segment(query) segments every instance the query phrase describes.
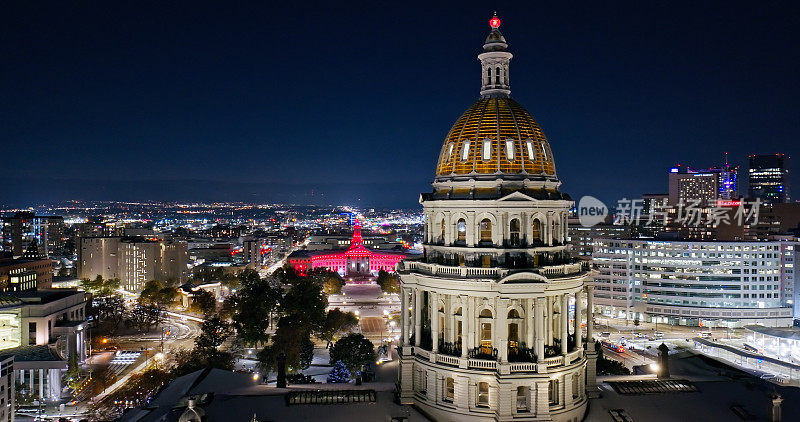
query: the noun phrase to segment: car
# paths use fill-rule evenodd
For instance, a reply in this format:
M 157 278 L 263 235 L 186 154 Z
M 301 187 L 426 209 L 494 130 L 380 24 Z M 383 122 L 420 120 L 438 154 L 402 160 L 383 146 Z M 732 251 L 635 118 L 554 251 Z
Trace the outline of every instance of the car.
M 655 332 L 654 335 L 654 337 L 658 339 L 662 339 L 664 337 L 664 333 L 662 332 Z
M 600 335 L 602 337 L 608 337 L 610 336 L 610 332 L 601 332 Z

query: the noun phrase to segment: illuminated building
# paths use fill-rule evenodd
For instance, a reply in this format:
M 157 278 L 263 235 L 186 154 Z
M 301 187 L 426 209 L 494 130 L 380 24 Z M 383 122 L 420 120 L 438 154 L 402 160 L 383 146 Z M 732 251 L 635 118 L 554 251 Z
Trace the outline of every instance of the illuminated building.
M 591 310 L 591 296 L 583 287 L 592 274 L 588 261 L 573 260 L 566 247 L 568 211 L 575 204 L 568 195 L 560 191 L 550 144 L 531 115 L 510 97 L 509 64 L 512 57 L 495 16 L 490 22 L 491 30 L 480 54 L 482 87 L 480 98 L 457 120 L 443 142 L 431 193 L 421 194 L 424 218 L 424 260 L 403 262 L 397 267 L 401 278 L 402 340 L 399 380 L 401 402 L 414 405 L 437 421 L 581 421 L 588 403 L 587 385 L 594 391 L 594 348 L 584 351 L 583 334 L 585 297 Z M 592 340 L 592 326 L 587 324 L 587 339 Z
M 376 274 L 381 270 L 389 272 L 394 271 L 396 264 L 407 256 L 404 252 L 384 251 L 376 252 L 365 247 L 360 223 L 356 222 L 348 250 L 301 250 L 293 252 L 287 259 L 288 264 L 299 273 L 304 274 L 310 269 L 325 268 L 336 272 L 345 277 L 369 277 Z
M 752 199 L 759 198 L 765 203 L 786 203 L 790 202 L 790 186 L 789 157 L 783 154 L 776 154 L 774 155 L 753 155 L 749 156 L 749 167 L 748 171 L 749 179 L 749 194 Z
M 2 250 L 16 258 L 22 255 L 32 242 L 36 242 L 39 246 L 40 252 L 46 257 L 63 254 L 65 249 L 64 231 L 65 227 L 63 217 L 57 216 L 37 216 L 31 212 L 19 212 L 14 215 L 0 220 L 2 237 Z
M 0 292 L 22 291 L 27 290 L 34 290 L 38 288 L 50 288 L 52 284 L 53 272 L 53 263 L 50 259 L 32 258 L 21 258 L 19 259 L 0 259 Z
M 786 326 L 792 324 L 793 276 L 789 287 L 783 279 L 785 272 L 793 267 L 794 242 L 771 241 L 767 242 L 673 241 L 645 240 L 597 239 L 594 250 L 593 262 L 598 272 L 594 279 L 594 297 L 597 310 L 606 316 L 678 325 L 739 327 L 749 324 L 759 324 L 767 326 Z
M 185 282 L 188 278 L 188 260 L 187 243 L 183 241 L 120 237 L 92 237 L 80 239 L 78 250 L 78 277 L 93 279 L 99 275 L 105 279 L 119 278 L 122 288 L 130 292 L 139 293 L 146 282 L 153 280 Z
M 669 178 L 669 203 L 675 205 L 682 202 L 687 204 L 694 200 L 699 200 L 702 205 L 713 205 L 719 200 L 733 200 L 738 198 L 737 177 L 738 168 L 726 164 L 722 167 L 714 167 L 706 169 L 695 169 L 687 167 L 677 166 L 670 169 Z

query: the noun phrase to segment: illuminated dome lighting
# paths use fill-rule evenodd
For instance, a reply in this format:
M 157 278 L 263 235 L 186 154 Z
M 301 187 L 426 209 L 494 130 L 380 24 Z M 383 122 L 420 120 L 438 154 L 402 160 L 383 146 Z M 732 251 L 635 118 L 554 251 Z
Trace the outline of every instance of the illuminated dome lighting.
M 501 20 L 495 15 L 489 22 L 491 28 L 478 59 L 481 63 L 481 98 L 468 108 L 455 123 L 446 136 L 439 155 L 434 186 L 439 193 L 451 189 L 494 188 L 499 182 L 504 188 L 529 189 L 556 192 L 559 185 L 552 150 L 542 130 L 528 111 L 510 97 L 509 64 L 513 56 L 508 50 L 508 44 L 499 29 Z

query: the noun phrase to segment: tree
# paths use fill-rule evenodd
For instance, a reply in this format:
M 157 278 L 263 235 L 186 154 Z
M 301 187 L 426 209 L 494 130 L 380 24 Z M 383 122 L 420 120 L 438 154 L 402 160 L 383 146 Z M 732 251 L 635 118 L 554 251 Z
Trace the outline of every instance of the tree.
M 96 308 L 96 316 L 101 323 L 108 322 L 109 334 L 113 336 L 118 328 L 120 323 L 125 319 L 126 309 L 124 301 L 121 295 L 115 293 L 115 295 L 104 297 L 96 300 L 93 307 Z
M 167 308 L 175 302 L 179 294 L 177 288 L 171 285 L 158 280 L 151 280 L 146 282 L 139 296 L 139 302 L 146 305 L 153 305 L 163 309 Z
M 93 297 L 100 298 L 111 296 L 117 294 L 121 284 L 120 280 L 117 278 L 104 280 L 101 275 L 97 275 L 95 279 L 82 279 L 81 282 L 82 288 L 86 291 L 92 294 Z
M 296 372 L 297 370 L 304 369 L 302 352 L 305 344 L 307 354 L 307 346 L 310 341 L 310 331 L 302 316 L 297 314 L 284 315 L 279 321 L 277 329 L 272 339 L 272 344 L 264 348 L 259 355 L 260 366 L 266 371 L 277 371 L 277 356 L 284 355 L 288 372 Z M 312 349 L 311 353 L 313 354 L 313 344 L 311 344 Z
M 332 369 L 327 378 L 327 383 L 348 383 L 350 380 L 350 373 L 348 370 L 346 365 L 341 361 L 336 361 Z
M 193 311 L 198 312 L 206 316 L 213 314 L 216 310 L 216 305 L 217 303 L 215 295 L 207 290 L 200 289 L 192 293 L 190 308 Z
M 229 370 L 233 370 L 235 366 L 235 358 L 232 353 L 224 351 L 218 351 L 211 353 L 203 353 L 195 348 L 191 350 L 182 349 L 173 353 L 174 364 L 169 371 L 175 376 L 182 376 L 208 367 Z
M 321 329 L 317 332 L 317 337 L 326 342 L 326 348 L 329 348 L 331 344 L 340 333 L 351 330 L 358 325 L 358 319 L 354 313 L 350 312 L 344 312 L 336 308 L 327 312 L 324 324 L 323 324 Z
M 155 326 L 161 323 L 164 317 L 160 308 L 154 305 L 150 305 L 136 304 L 127 314 L 126 325 L 136 329 L 142 333 L 148 332 Z
M 382 291 L 388 294 L 395 293 L 399 293 L 399 279 L 396 273 L 389 273 L 383 270 L 380 270 L 376 279 L 376 283 L 380 286 Z
M 375 361 L 376 357 L 373 344 L 360 333 L 352 333 L 336 342 L 330 350 L 330 363 L 341 361 L 352 371 L 360 370 L 362 366 L 367 365 Z
M 222 345 L 233 333 L 232 325 L 217 316 L 212 316 L 204 321 L 201 326 L 201 333 L 195 340 L 195 349 L 202 353 L 213 354 L 217 352 L 218 347 Z
M 294 283 L 286 293 L 280 302 L 281 313 L 284 315 L 295 315 L 295 323 L 302 324 L 309 333 L 320 329 L 325 321 L 327 303 L 327 298 L 322 291 L 322 286 L 313 279 L 309 278 L 301 278 Z
M 308 369 L 313 361 L 314 345 L 310 338 L 306 337 L 300 342 L 299 365 L 299 369 Z
M 226 299 L 223 309 L 230 313 L 239 339 L 246 343 L 253 344 L 262 343 L 269 340 L 268 330 L 270 326 L 271 318 L 281 297 L 282 289 L 271 285 L 268 280 L 261 279 L 255 271 L 250 272 L 246 270 L 241 273 L 247 273 L 242 281 L 242 286 L 235 294 Z

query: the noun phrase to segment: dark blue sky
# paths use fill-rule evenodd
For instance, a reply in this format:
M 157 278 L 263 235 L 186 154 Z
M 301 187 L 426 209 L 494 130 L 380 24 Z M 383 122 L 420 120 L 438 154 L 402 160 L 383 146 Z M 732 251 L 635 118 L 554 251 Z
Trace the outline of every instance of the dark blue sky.
M 645 192 L 666 191 L 666 170 L 676 162 L 700 167 L 719 163 L 727 150 L 732 162 L 746 166 L 746 154 L 785 152 L 797 158 L 800 130 L 800 16 L 798 2 L 448 2 L 442 5 L 401 2 L 254 3 L 232 2 L 107 2 L 52 2 L 5 3 L 0 10 L 0 74 L 1 204 L 18 205 L 68 199 L 283 200 L 372 205 L 415 205 L 418 192 L 428 190 L 441 142 L 454 120 L 478 97 L 480 70 L 476 56 L 488 31 L 487 19 L 496 8 L 514 56 L 511 69 L 512 96 L 532 113 L 550 139 L 563 189 L 576 197 L 590 193 L 608 201 Z

